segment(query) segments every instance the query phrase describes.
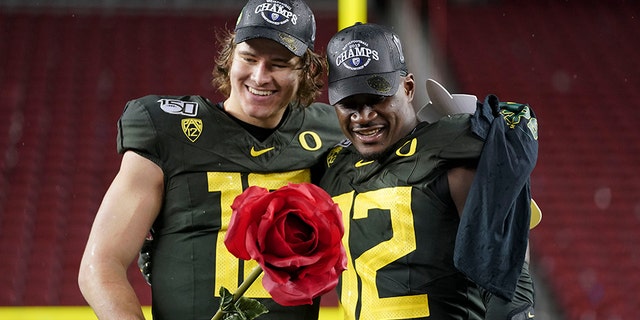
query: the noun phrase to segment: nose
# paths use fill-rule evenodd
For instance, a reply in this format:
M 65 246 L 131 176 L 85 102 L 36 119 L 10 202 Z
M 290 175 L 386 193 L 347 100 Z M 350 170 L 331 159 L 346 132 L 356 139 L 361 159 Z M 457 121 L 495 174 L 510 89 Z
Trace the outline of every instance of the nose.
M 351 116 L 351 121 L 353 122 L 366 123 L 372 120 L 376 117 L 377 117 L 377 113 L 371 106 L 367 105 L 363 105 L 352 113 Z
M 252 72 L 251 75 L 251 79 L 255 84 L 259 86 L 269 82 L 271 78 L 271 74 L 266 63 L 262 62 L 260 62 L 253 66 Z

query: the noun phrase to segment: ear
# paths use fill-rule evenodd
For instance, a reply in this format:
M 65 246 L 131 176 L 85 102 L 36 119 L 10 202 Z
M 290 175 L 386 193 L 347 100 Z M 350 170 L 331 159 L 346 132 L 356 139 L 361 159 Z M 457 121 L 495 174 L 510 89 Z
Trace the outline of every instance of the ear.
M 411 102 L 412 101 L 415 94 L 415 81 L 414 76 L 411 72 L 406 76 L 405 76 L 402 84 L 404 88 L 404 91 L 406 95 L 409 102 Z

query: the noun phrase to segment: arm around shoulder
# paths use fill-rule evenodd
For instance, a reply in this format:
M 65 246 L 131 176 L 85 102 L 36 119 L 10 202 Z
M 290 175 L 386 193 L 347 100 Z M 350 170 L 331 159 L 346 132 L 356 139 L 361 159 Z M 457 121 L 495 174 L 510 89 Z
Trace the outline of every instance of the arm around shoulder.
M 447 171 L 448 183 L 451 197 L 456 206 L 459 216 L 461 216 L 463 211 L 467 196 L 471 187 L 476 172 L 475 168 L 465 167 L 455 167 Z
M 157 216 L 162 204 L 164 177 L 161 168 L 151 161 L 131 151 L 124 153 L 120 169 L 106 193 L 96 215 L 82 259 L 78 279 L 79 286 L 84 297 L 100 319 L 144 319 L 139 300 L 127 278 L 127 269 L 136 257 L 148 232 Z

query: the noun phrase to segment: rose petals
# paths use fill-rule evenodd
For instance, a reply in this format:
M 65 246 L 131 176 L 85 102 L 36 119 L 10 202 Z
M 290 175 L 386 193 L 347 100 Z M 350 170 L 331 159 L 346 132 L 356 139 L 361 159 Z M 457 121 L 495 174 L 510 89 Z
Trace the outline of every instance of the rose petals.
M 240 259 L 258 261 L 264 272 L 263 285 L 277 303 L 286 306 L 305 304 L 311 304 L 313 299 L 331 290 L 337 285 L 339 276 L 346 267 L 346 255 L 341 240 L 344 233 L 340 209 L 325 191 L 313 184 L 302 183 L 290 184 L 272 192 L 260 187 L 252 186 L 236 198 L 231 206 L 233 213 L 225 239 L 225 244 L 230 252 Z

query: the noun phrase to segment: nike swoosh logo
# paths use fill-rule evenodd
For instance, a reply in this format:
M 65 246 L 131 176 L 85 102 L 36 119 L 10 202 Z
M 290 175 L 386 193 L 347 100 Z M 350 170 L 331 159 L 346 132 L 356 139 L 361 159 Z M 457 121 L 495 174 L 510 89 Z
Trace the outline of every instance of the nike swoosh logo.
M 354 164 L 356 168 L 360 167 L 365 166 L 374 162 L 376 160 L 366 161 L 366 162 L 362 160 L 360 160 Z
M 274 149 L 274 147 L 267 148 L 260 150 L 254 150 L 256 149 L 252 146 L 250 153 L 252 157 L 257 157 L 261 155 Z
M 530 319 L 532 319 L 536 316 L 530 312 L 528 312 L 527 317 Z

